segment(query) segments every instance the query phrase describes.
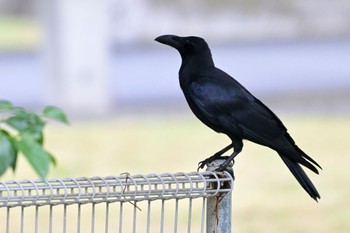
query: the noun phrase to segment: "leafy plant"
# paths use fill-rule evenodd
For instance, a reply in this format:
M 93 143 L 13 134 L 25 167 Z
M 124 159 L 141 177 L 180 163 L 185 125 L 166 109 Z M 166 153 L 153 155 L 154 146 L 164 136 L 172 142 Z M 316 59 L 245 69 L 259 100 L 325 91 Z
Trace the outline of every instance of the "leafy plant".
M 0 176 L 4 174 L 7 169 L 11 167 L 14 172 L 16 169 L 17 158 L 20 153 L 26 158 L 39 177 L 43 179 L 46 178 L 48 173 L 50 164 L 56 165 L 56 160 L 54 156 L 43 147 L 44 139 L 43 130 L 49 118 L 63 123 L 68 124 L 67 118 L 64 112 L 59 108 L 52 106 L 45 107 L 41 113 L 30 111 L 21 107 L 14 106 L 10 101 L 0 100 Z

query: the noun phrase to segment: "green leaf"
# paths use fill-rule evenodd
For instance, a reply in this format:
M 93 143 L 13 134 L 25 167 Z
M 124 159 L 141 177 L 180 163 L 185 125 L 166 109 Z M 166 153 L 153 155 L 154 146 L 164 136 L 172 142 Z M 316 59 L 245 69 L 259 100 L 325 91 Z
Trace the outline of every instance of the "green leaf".
M 14 115 L 24 115 L 28 112 L 22 107 L 15 107 L 11 110 Z
M 15 154 L 14 159 L 11 165 L 13 171 L 15 172 L 16 168 L 18 155 L 18 151 L 16 145 L 16 141 L 15 137 L 9 135 L 9 138 L 11 142 L 12 146 L 15 151 Z
M 53 106 L 48 106 L 44 108 L 43 112 L 44 116 L 45 116 L 52 119 L 59 121 L 66 124 L 69 124 L 68 120 L 64 112 L 60 108 Z
M 4 130 L 0 130 L 0 175 L 1 175 L 6 171 L 9 166 L 12 166 L 14 169 L 16 165 L 15 166 L 17 156 L 17 152 L 15 148 L 12 143 L 10 135 L 5 131 Z
M 57 161 L 54 155 L 48 152 L 48 153 L 50 157 L 50 159 L 53 165 L 56 166 L 57 166 Z
M 13 172 L 15 172 L 17 164 L 17 158 L 18 156 L 17 149 L 15 149 L 16 153 L 12 164 L 11 165 Z
M 0 111 L 7 111 L 13 109 L 13 105 L 10 101 L 4 100 L 0 100 Z
M 23 154 L 27 159 L 40 178 L 45 179 L 47 176 L 49 168 L 49 165 L 51 161 L 51 157 L 49 153 L 45 151 L 39 143 L 31 136 L 27 134 L 22 134 L 24 135 L 21 135 L 20 139 L 16 141 L 16 145 L 19 151 L 21 151 Z
M 36 132 L 37 133 L 42 131 L 45 125 L 45 123 L 40 117 L 40 116 L 34 113 L 24 112 L 22 112 L 18 114 L 20 115 L 16 115 L 5 120 L 5 123 L 12 127 L 13 128 L 21 132 L 29 130 L 32 132 Z
M 44 139 L 44 137 L 43 132 L 34 128 L 26 128 L 28 129 L 21 130 L 21 134 L 28 134 L 34 138 L 40 145 L 43 145 Z
M 12 127 L 13 128 L 19 131 L 29 128 L 29 121 L 26 117 L 20 116 L 14 116 L 5 120 L 5 123 Z

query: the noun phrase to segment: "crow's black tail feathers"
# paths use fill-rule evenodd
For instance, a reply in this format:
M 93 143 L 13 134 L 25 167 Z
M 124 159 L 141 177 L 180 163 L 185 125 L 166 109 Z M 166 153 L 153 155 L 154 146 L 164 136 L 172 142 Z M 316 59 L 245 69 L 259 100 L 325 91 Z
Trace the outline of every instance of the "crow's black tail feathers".
M 294 160 L 298 161 L 299 163 L 308 168 L 317 174 L 319 174 L 317 168 L 314 166 L 316 166 L 321 169 L 323 168 L 314 160 L 299 148 L 295 143 L 292 137 L 286 132 L 285 135 L 285 137 L 290 143 L 287 150 L 281 154 L 283 154 L 291 158 Z M 285 145 L 287 144 L 282 144 Z
M 323 168 L 314 160 L 304 152 L 298 147 L 295 145 L 295 149 L 301 154 L 302 154 L 302 157 L 307 159 L 309 161 L 314 165 L 321 169 Z M 318 174 L 318 170 L 316 173 Z
M 304 171 L 298 163 L 289 159 L 289 158 L 282 155 L 279 156 L 282 158 L 282 159 L 299 183 L 304 189 L 314 200 L 318 202 L 318 199 L 320 199 L 320 196 L 318 192 L 313 184 Z

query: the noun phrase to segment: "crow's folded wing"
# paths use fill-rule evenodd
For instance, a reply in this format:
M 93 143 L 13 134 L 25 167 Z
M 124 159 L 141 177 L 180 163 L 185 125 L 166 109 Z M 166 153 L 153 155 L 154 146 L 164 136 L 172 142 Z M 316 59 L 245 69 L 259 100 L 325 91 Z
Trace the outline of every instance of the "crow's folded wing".
M 282 136 L 287 130 L 277 116 L 262 103 L 247 91 L 246 89 L 233 79 L 225 79 L 225 83 L 223 80 L 210 78 L 201 78 L 189 84 L 188 89 L 189 95 L 203 116 L 207 118 L 207 120 L 222 127 L 222 132 L 230 132 L 237 135 L 242 135 L 242 137 L 264 145 L 268 145 L 274 140 Z

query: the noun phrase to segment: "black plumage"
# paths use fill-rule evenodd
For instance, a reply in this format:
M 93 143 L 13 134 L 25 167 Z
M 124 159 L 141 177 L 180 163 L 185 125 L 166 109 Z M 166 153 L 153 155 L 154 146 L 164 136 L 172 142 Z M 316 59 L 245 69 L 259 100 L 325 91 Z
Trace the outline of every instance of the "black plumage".
M 300 165 L 304 166 L 318 174 L 316 166 L 321 168 L 319 164 L 301 150 L 296 144 L 279 118 L 267 107 L 238 82 L 225 72 L 215 67 L 210 50 L 204 39 L 192 36 L 188 37 L 181 37 L 173 35 L 164 35 L 154 39 L 159 42 L 168 45 L 178 50 L 182 58 L 182 63 L 179 72 L 179 79 L 181 88 L 188 103 L 194 114 L 206 125 L 217 132 L 226 134 L 231 139 L 232 143 L 204 161 L 200 162 L 200 167 L 203 168 L 206 163 L 221 157 L 221 155 L 233 147 L 233 153 L 224 163 L 220 169 L 223 170 L 243 148 L 243 139 L 251 141 L 270 148 L 276 151 L 303 188 L 304 188 L 311 197 L 317 201 L 320 197 L 318 192 L 303 170 Z

